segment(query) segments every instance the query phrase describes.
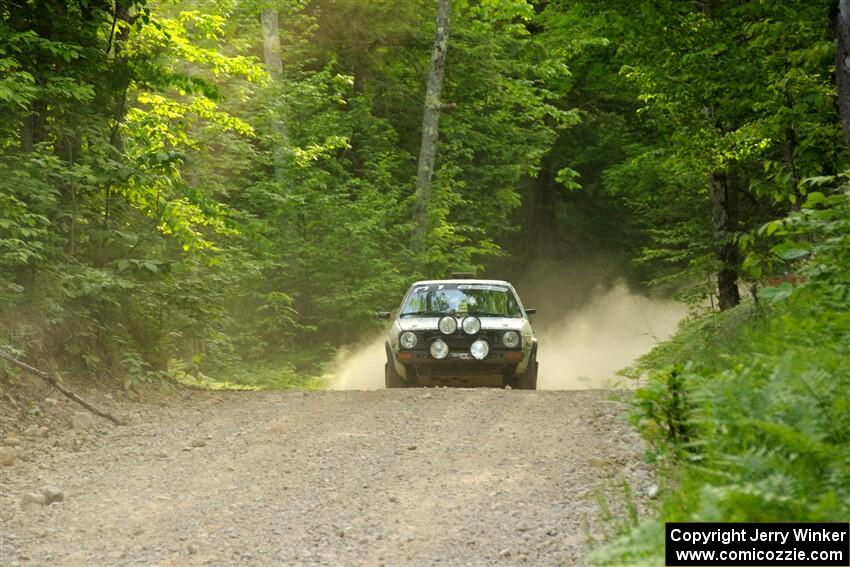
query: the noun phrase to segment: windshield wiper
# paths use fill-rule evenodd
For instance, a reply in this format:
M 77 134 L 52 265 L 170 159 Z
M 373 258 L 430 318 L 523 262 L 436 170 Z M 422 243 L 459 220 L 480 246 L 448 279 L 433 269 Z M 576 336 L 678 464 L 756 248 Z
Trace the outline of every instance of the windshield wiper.
M 503 313 L 498 313 L 478 311 L 473 312 L 469 312 L 468 315 L 474 315 L 480 317 L 482 316 L 487 317 L 511 317 Z
M 449 315 L 450 313 L 439 312 L 435 311 L 426 311 L 422 311 L 408 312 L 400 313 L 398 317 L 413 316 L 436 316 Z

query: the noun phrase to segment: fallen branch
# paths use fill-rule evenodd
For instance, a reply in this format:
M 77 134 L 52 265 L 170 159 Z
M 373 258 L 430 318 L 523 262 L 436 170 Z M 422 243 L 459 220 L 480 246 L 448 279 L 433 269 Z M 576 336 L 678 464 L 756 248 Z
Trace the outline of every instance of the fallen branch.
M 112 422 L 117 425 L 124 425 L 121 421 L 111 414 L 98 408 L 87 401 L 71 390 L 54 377 L 47 373 L 31 366 L 17 359 L 6 351 L 0 349 L 0 358 L 24 370 L 41 378 L 50 385 L 54 387 L 67 397 L 76 402 L 83 407 L 93 413 Z

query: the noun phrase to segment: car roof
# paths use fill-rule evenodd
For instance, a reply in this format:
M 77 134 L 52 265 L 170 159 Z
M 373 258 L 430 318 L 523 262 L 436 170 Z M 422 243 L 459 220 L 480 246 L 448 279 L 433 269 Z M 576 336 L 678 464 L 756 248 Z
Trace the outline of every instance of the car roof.
M 503 285 L 512 287 L 509 282 L 502 280 L 478 279 L 444 279 L 440 280 L 424 280 L 415 282 L 411 285 L 417 285 L 452 284 L 475 284 L 498 285 Z

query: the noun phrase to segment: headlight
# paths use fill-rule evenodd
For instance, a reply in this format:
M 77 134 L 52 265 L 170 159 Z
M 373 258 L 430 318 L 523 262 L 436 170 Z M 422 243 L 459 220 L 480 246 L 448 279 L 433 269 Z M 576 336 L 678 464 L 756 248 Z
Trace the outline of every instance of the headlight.
M 406 331 L 401 334 L 400 338 L 400 342 L 403 347 L 407 349 L 411 349 L 415 347 L 418 340 L 416 334 L 410 331 Z
M 479 332 L 481 328 L 481 322 L 477 317 L 469 316 L 464 318 L 461 325 L 464 332 L 471 335 Z
M 482 360 L 488 355 L 489 351 L 489 346 L 487 342 L 483 340 L 475 340 L 470 347 L 470 352 L 473 357 L 478 360 Z
M 449 351 L 448 345 L 441 339 L 437 339 L 431 343 L 430 350 L 431 355 L 436 359 L 444 359 L 448 355 Z
M 439 320 L 438 325 L 439 330 L 444 334 L 448 335 L 454 333 L 457 328 L 457 321 L 454 317 L 450 316 L 445 316 Z
M 502 337 L 502 341 L 505 346 L 509 348 L 516 348 L 520 343 L 520 335 L 515 331 L 506 331 Z

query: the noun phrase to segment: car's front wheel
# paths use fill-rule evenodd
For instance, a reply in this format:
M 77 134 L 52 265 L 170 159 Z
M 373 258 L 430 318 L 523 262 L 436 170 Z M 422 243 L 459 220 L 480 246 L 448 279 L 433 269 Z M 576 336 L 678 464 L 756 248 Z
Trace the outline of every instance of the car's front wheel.
M 516 388 L 526 390 L 537 390 L 538 363 L 536 359 L 536 354 L 530 360 L 524 372 L 516 381 Z
M 394 364 L 389 360 L 385 365 L 385 385 L 387 389 L 394 388 L 402 388 L 407 387 L 407 384 L 401 376 L 397 372 Z

